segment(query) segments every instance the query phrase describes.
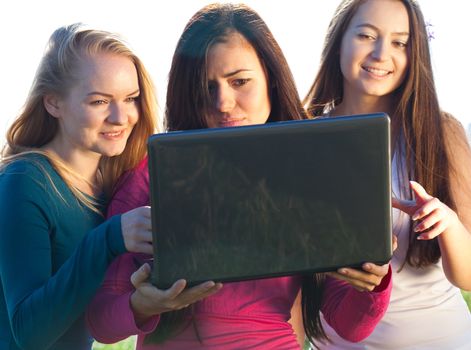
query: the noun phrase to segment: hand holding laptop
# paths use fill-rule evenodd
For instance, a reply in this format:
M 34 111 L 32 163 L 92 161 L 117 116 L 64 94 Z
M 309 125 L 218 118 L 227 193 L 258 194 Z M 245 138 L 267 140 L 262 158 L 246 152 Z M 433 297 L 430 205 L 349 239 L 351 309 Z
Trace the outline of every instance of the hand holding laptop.
M 137 324 L 144 324 L 150 317 L 167 312 L 182 309 L 215 293 L 222 288 L 222 284 L 211 281 L 205 282 L 190 288 L 186 289 L 186 281 L 182 279 L 177 280 L 169 289 L 165 290 L 159 289 L 149 282 L 151 268 L 149 264 L 145 262 L 131 277 L 131 281 L 135 289 L 131 297 L 130 301 Z
M 379 265 L 369 262 L 367 262 L 362 265 L 362 270 L 351 268 L 346 268 L 344 267 L 337 270 L 337 272 L 328 272 L 327 274 L 330 276 L 347 282 L 359 291 L 363 292 L 368 291 L 373 291 L 376 287 L 380 285 L 384 277 L 388 274 L 389 268 L 389 263 L 383 265 Z M 396 250 L 398 244 L 396 235 L 392 233 L 392 251 Z

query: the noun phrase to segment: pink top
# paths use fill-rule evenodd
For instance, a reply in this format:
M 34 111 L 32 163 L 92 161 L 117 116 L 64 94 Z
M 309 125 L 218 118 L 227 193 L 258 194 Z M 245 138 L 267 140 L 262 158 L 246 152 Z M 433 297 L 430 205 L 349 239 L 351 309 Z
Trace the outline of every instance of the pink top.
M 133 289 L 130 279 L 131 274 L 151 256 L 128 253 L 117 258 L 109 267 L 103 284 L 87 309 L 87 322 L 93 336 L 99 341 L 105 343 L 116 342 L 138 333 L 137 349 L 147 350 L 154 349 L 252 349 L 300 349 L 291 326 L 288 322 L 292 305 L 301 285 L 301 276 L 293 276 L 238 282 L 226 283 L 219 292 L 195 304 L 195 320 L 202 343 L 197 338 L 192 326 L 187 327 L 184 331 L 161 345 L 143 345 L 144 337 L 158 326 L 159 316 L 155 316 L 139 329 L 135 323 L 129 299 Z M 357 291 L 347 283 L 328 277 L 326 281 L 322 311 L 325 319 L 341 336 L 350 341 L 360 341 L 370 334 L 387 309 L 392 284 L 390 271 L 378 288 L 371 293 Z M 109 215 L 121 213 L 136 207 L 149 204 L 149 184 L 147 162 L 147 157 L 132 171 L 126 174 L 118 185 L 118 190 L 115 194 L 108 210 Z

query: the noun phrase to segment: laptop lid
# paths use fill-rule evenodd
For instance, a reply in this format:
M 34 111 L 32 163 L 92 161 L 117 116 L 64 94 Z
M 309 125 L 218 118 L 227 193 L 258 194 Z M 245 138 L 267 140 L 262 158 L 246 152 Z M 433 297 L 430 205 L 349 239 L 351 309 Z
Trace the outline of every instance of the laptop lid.
M 191 285 L 210 280 L 226 282 L 303 273 L 330 271 L 344 266 L 357 267 L 367 261 L 383 264 L 392 256 L 391 229 L 390 122 L 386 114 L 367 115 L 269 123 L 263 125 L 173 132 L 153 135 L 148 141 L 149 166 L 154 248 L 154 266 L 151 280 L 160 288 L 169 288 L 177 279 L 184 278 Z

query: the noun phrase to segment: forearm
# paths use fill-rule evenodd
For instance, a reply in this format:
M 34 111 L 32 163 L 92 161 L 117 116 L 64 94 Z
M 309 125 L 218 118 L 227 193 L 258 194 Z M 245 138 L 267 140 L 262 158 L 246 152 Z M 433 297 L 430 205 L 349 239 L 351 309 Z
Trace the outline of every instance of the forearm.
M 381 285 L 376 288 L 373 292 L 360 292 L 345 282 L 327 276 L 323 301 L 321 310 L 325 319 L 329 324 L 343 338 L 352 342 L 357 342 L 362 340 L 371 334 L 378 323 L 385 313 L 388 307 L 392 284 L 391 278 L 392 273 L 390 268 L 388 273 L 383 279 Z
M 457 223 L 437 237 L 438 239 L 442 256 L 442 263 L 446 277 L 452 284 L 459 288 L 466 290 L 471 290 L 471 234 L 462 223 L 459 219 Z
M 116 230 L 120 231 L 119 223 L 115 222 L 112 230 L 112 224 L 108 223 L 87 235 L 82 242 L 55 274 L 44 280 L 40 286 L 31 286 L 31 293 L 25 288 L 22 293 L 28 293 L 25 297 L 21 299 L 14 295 L 14 289 L 6 293 L 10 310 L 10 321 L 14 337 L 19 346 L 26 349 L 46 348 L 57 340 L 75 321 L 84 311 L 86 306 L 91 299 L 103 279 L 107 266 L 114 256 L 123 251 L 113 251 L 114 248 L 122 250 L 125 245 L 113 247 L 108 244 L 109 241 L 116 241 Z M 24 270 L 25 280 L 24 285 L 30 284 L 33 277 Z M 38 256 L 38 259 L 47 259 L 45 257 Z
M 87 323 L 93 337 L 103 343 L 114 343 L 135 334 L 148 333 L 154 330 L 159 320 L 159 316 L 144 320 L 139 320 L 134 313 L 131 304 L 131 297 L 135 291 L 133 285 L 130 281 L 130 277 L 141 261 L 140 257 L 145 257 L 141 254 L 137 254 L 127 253 L 115 259 L 109 267 L 104 282 L 89 305 L 87 309 L 86 317 Z

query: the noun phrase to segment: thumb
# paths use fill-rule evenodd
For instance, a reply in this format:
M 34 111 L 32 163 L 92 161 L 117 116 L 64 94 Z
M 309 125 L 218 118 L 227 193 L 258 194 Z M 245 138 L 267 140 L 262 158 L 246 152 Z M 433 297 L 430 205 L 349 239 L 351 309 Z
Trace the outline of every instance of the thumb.
M 427 193 L 425 189 L 417 182 L 413 181 L 410 181 L 410 186 L 414 193 L 417 199 L 419 199 L 422 201 L 426 201 L 432 199 L 433 197 Z
M 150 267 L 148 263 L 145 263 L 137 270 L 131 275 L 131 283 L 133 284 L 134 288 L 138 288 L 141 284 L 147 281 L 150 275 L 151 268 Z

